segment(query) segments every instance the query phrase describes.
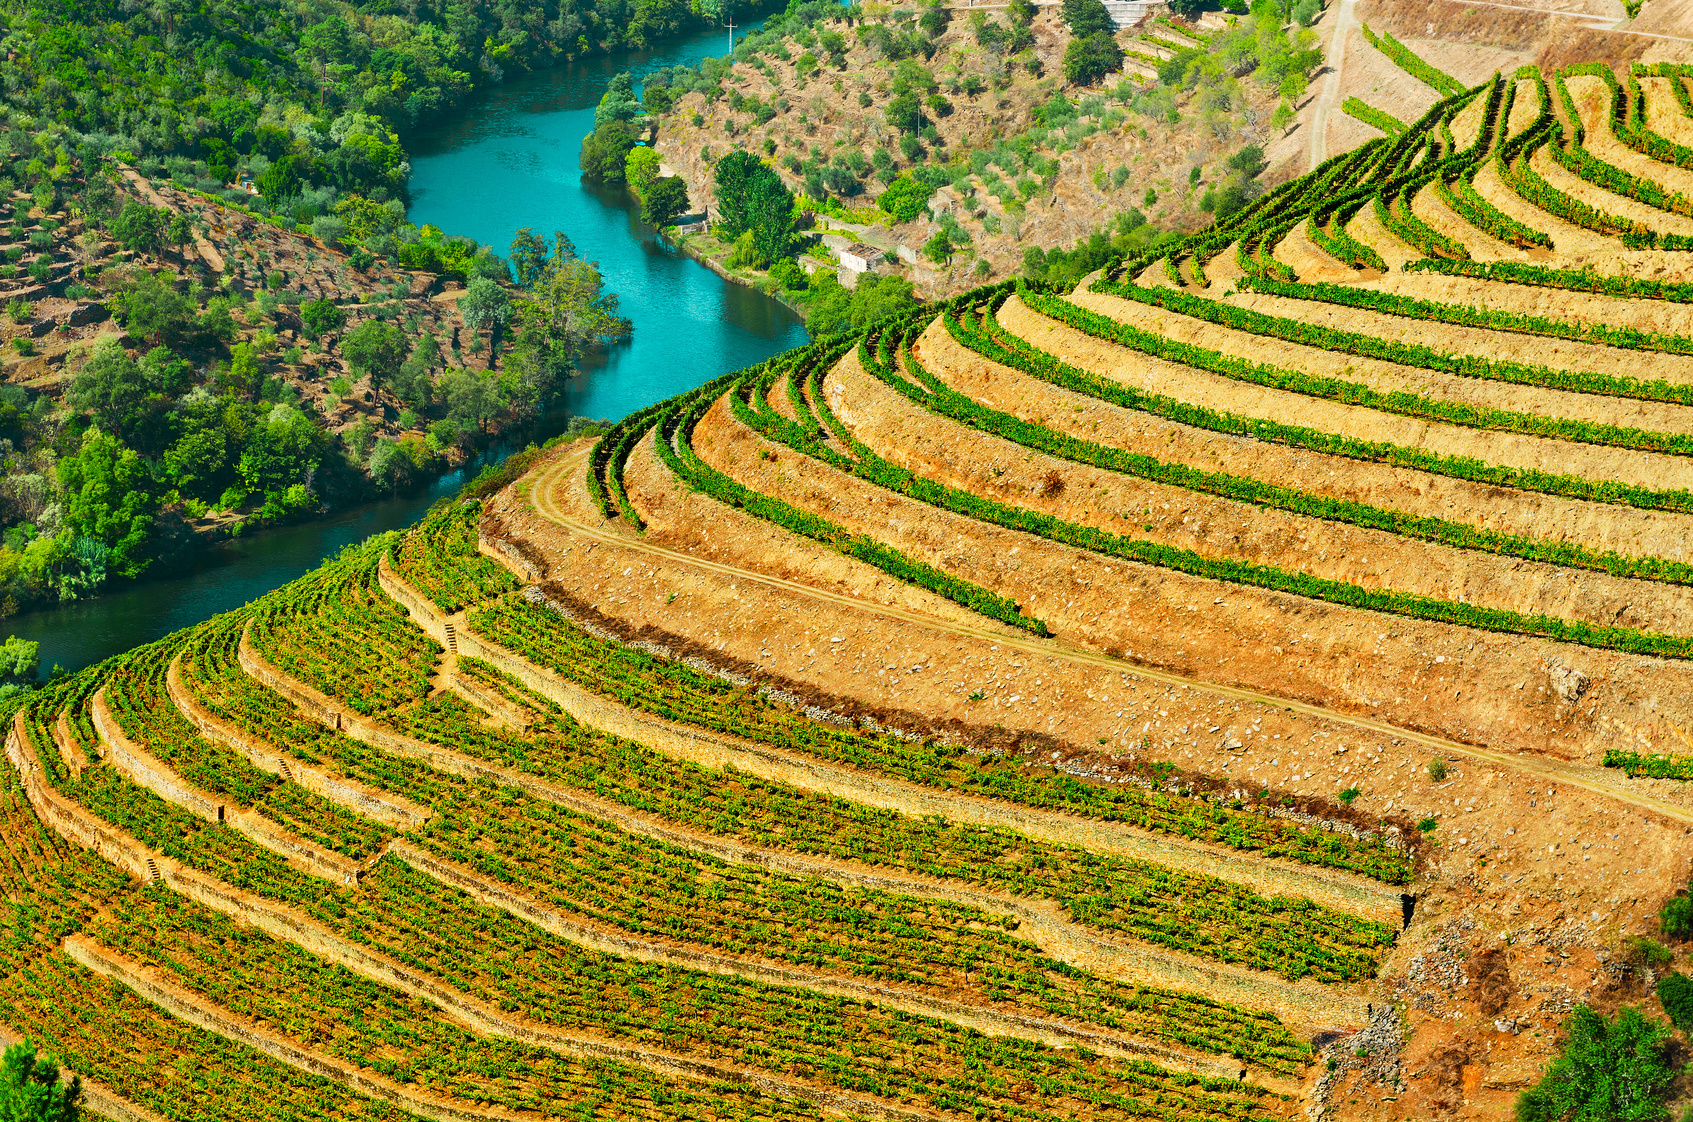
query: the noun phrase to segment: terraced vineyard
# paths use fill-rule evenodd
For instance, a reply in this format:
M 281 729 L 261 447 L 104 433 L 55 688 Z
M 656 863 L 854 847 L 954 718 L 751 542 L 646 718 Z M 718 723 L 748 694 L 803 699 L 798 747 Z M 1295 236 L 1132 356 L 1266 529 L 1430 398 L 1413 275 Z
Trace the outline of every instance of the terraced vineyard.
M 96 1110 L 121 1117 L 1220 1119 L 1497 1114 L 1549 1054 L 1563 1013 L 1617 977 L 1615 949 L 1685 879 L 1693 756 L 1685 677 L 1693 636 L 1692 322 L 1681 229 L 1693 112 L 1682 69 L 1659 63 L 1619 76 L 1590 67 L 1499 77 L 1472 90 L 1425 66 L 1446 100 L 1191 239 L 1165 258 L 1122 261 L 1066 293 L 1006 283 L 740 371 L 628 419 L 590 446 L 559 447 L 498 493 L 444 502 L 410 533 L 373 538 L 258 602 L 6 703 L 10 770 L 0 794 L 12 910 L 0 1018 L 87 1078 Z

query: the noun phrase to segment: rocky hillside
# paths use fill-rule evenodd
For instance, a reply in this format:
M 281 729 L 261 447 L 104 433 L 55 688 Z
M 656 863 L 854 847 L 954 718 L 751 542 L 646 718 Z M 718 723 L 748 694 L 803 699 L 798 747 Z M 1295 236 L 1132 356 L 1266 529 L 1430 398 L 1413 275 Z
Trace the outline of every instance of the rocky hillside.
M 1125 53 L 1122 69 L 1087 87 L 1065 81 L 1063 59 L 1072 39 L 1059 7 L 1042 7 L 1023 31 L 1005 8 L 953 14 L 951 19 L 838 21 L 744 44 L 716 82 L 678 81 L 682 94 L 657 121 L 655 146 L 668 166 L 686 179 L 694 207 L 714 205 L 713 166 L 734 149 L 760 153 L 779 169 L 790 188 L 829 212 L 820 219 L 884 250 L 923 295 L 939 295 L 1020 271 L 1029 249 L 1066 249 L 1102 230 L 1149 239 L 1160 232 L 1193 230 L 1211 217 L 1201 206 L 1218 183 L 1237 175 L 1224 162 L 1249 144 L 1274 151 L 1282 131 L 1270 123 L 1283 93 L 1281 67 L 1254 66 L 1255 56 L 1310 49 L 1310 32 L 1290 31 L 1271 51 L 1257 52 L 1257 24 L 1250 15 L 1226 21 L 1214 12 L 1193 26 L 1151 21 L 1115 36 Z M 873 205 L 890 180 L 913 173 L 940 189 L 923 212 L 903 222 Z M 1232 65 L 1202 62 L 1162 86 L 1155 68 L 1181 54 L 1186 61 L 1220 56 Z M 922 250 L 944 226 L 955 248 L 949 259 L 929 260 Z M 1303 67 L 1287 90 L 1304 87 Z

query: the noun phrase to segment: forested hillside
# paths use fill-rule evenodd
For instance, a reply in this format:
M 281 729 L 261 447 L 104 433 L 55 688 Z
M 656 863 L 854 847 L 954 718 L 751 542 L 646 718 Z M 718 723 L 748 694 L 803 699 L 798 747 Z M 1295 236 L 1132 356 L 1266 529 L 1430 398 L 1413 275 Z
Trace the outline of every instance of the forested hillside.
M 207 540 L 363 498 L 456 465 L 479 435 L 534 412 L 586 346 L 630 331 L 592 266 L 577 259 L 568 238 L 525 234 L 511 248 L 517 273 L 495 248 L 406 220 L 407 133 L 516 71 L 647 42 L 700 20 L 687 4 L 609 2 L 596 5 L 458 4 L 358 9 L 345 5 L 9 5 L 4 8 L 6 107 L 0 121 L 0 289 L 7 353 L 0 367 L 0 617 L 34 604 L 94 595 L 110 581 L 169 570 Z

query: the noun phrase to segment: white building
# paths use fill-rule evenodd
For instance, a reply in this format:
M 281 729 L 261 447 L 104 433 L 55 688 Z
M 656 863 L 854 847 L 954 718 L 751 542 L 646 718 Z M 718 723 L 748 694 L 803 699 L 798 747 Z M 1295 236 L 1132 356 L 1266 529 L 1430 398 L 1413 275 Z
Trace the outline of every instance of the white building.
M 885 258 L 883 252 L 875 247 L 858 242 L 854 242 L 838 251 L 840 264 L 843 268 L 858 273 L 865 273 Z

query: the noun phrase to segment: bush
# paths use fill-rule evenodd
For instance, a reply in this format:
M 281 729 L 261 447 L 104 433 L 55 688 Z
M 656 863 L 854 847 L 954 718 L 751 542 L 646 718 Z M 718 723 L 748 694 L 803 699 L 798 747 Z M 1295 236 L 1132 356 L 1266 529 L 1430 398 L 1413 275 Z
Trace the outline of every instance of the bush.
M 1124 54 L 1110 31 L 1101 31 L 1070 41 L 1062 61 L 1066 81 L 1078 86 L 1090 86 L 1122 68 Z
M 1660 911 L 1660 927 L 1663 934 L 1672 939 L 1683 940 L 1693 937 L 1693 898 L 1685 889 L 1667 902 Z
M 1657 995 L 1665 1011 L 1676 1025 L 1684 1030 L 1693 1030 L 1693 979 L 1678 972 L 1671 972 L 1658 981 L 1656 989 Z
M 1432 817 L 1425 817 L 1418 822 L 1416 828 L 1423 833 L 1430 833 L 1437 829 L 1438 823 L 1436 819 Z
M 1447 779 L 1448 771 L 1445 760 L 1438 757 L 1429 761 L 1427 768 L 1427 772 L 1431 782 L 1440 783 Z
M 780 258 L 769 269 L 770 276 L 786 291 L 795 292 L 805 290 L 809 284 L 804 270 L 791 258 Z
M 330 334 L 340 329 L 345 323 L 345 312 L 337 305 L 326 299 L 319 298 L 303 304 L 300 311 L 302 323 L 314 336 Z
M 326 245 L 338 245 L 347 234 L 347 224 L 343 219 L 329 215 L 319 215 L 311 221 L 312 236 Z
M 1656 940 L 1645 936 L 1635 936 L 1629 941 L 1628 950 L 1630 961 L 1654 970 L 1661 970 L 1669 966 L 1674 960 L 1674 952 Z
M 1539 1082 L 1520 1094 L 1515 1109 L 1519 1122 L 1562 1122 L 1573 1119 L 1613 1122 L 1661 1122 L 1666 1101 L 1678 1073 L 1669 1055 L 1670 1029 L 1658 1022 L 1645 1019 L 1635 1007 L 1624 1007 L 1611 1022 L 1585 1005 L 1575 1007 L 1566 1022 L 1566 1039 L 1562 1053 L 1552 1062 Z
M 898 222 L 911 221 L 922 213 L 927 202 L 935 189 L 908 175 L 902 175 L 893 181 L 877 200 L 878 206 Z

